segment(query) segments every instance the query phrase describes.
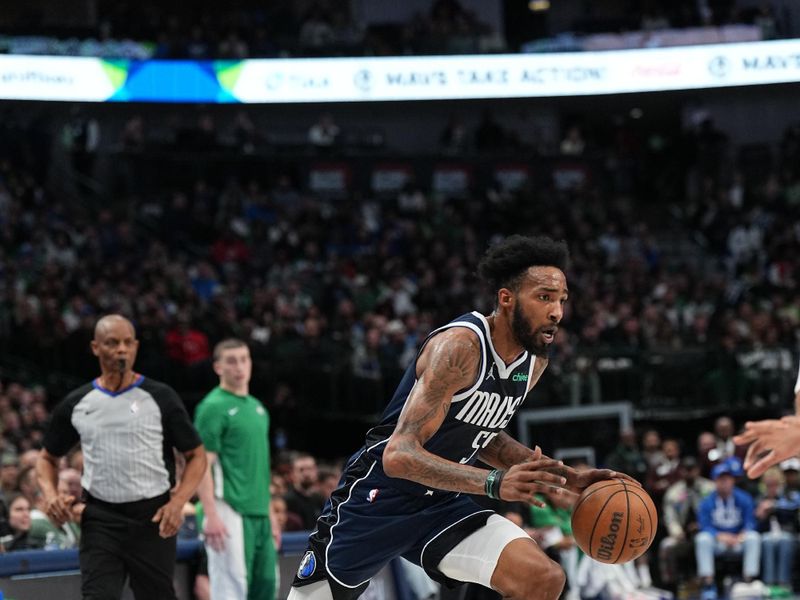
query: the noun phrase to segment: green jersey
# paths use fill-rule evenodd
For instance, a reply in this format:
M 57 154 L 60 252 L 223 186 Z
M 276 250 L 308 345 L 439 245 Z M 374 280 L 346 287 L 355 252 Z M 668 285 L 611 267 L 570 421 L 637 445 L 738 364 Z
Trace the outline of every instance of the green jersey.
M 216 386 L 198 405 L 195 412 L 195 425 L 207 450 L 217 454 L 217 459 L 212 469 L 215 496 L 223 499 L 240 515 L 269 516 L 270 494 L 269 490 L 270 478 L 269 415 L 263 405 L 253 396 L 239 396 Z

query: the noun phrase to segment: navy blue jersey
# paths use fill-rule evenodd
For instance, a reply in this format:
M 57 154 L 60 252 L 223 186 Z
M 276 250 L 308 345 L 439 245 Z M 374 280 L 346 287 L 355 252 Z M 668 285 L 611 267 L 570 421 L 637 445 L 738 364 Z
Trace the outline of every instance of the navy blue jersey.
M 416 360 L 405 373 L 379 424 L 368 432 L 365 445 L 347 463 L 338 487 L 332 494 L 310 536 L 308 549 L 298 569 L 293 585 L 300 587 L 327 578 L 335 600 L 354 600 L 364 591 L 370 579 L 393 558 L 401 556 L 423 567 L 431 577 L 450 586 L 456 583 L 437 570 L 441 559 L 464 538 L 483 526 L 493 512 L 477 505 L 469 496 L 452 491 L 431 489 L 409 480 L 387 477 L 382 466 L 382 453 L 416 381 Z M 485 447 L 505 428 L 525 397 L 532 379 L 535 358 L 525 352 L 510 365 L 506 366 L 493 347 L 488 323 L 483 315 L 474 312 L 462 316 L 431 333 L 426 340 L 449 328 L 462 327 L 472 330 L 479 340 L 480 364 L 474 384 L 454 395 L 449 411 L 439 429 L 425 445 L 426 450 L 451 461 L 466 464 L 474 463 L 481 448 Z
M 440 427 L 424 447 L 428 451 L 451 461 L 463 464 L 473 464 L 477 459 L 478 452 L 485 447 L 506 427 L 526 395 L 533 373 L 535 357 L 524 351 L 511 365 L 506 365 L 494 349 L 487 319 L 476 311 L 461 316 L 430 333 L 422 347 L 434 336 L 447 329 L 458 327 L 468 328 L 475 333 L 479 340 L 480 352 L 480 365 L 476 379 L 472 386 L 454 395 L 448 413 Z M 396 427 L 400 414 L 416 382 L 416 359 L 406 371 L 382 417 L 380 424 L 369 431 L 366 437 L 366 447 L 375 458 L 381 458 L 386 442 Z M 424 486 L 403 480 L 402 486 L 412 485 L 424 490 Z

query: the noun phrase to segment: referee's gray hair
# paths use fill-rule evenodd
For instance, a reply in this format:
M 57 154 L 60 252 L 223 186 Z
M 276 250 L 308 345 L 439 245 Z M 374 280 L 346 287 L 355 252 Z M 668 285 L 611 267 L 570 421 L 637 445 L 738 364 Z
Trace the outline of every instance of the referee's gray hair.
M 227 338 L 215 344 L 213 351 L 213 361 L 215 362 L 219 360 L 223 351 L 230 349 L 245 347 L 249 349 L 249 347 L 245 341 L 237 338 Z

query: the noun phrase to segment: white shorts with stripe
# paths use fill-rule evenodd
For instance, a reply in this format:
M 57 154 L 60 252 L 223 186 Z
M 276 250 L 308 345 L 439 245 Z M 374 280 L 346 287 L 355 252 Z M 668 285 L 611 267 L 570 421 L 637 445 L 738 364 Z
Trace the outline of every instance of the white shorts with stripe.
M 211 600 L 241 600 L 247 598 L 247 573 L 246 569 L 244 531 L 242 517 L 221 499 L 217 499 L 216 504 L 218 513 L 229 534 L 225 541 L 225 548 L 219 552 L 206 545 Z

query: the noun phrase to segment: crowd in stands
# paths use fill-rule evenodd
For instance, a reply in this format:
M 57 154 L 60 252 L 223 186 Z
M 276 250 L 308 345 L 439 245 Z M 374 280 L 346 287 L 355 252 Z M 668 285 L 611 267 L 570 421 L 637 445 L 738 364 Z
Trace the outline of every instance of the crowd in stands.
M 109 56 L 116 52 L 132 58 L 192 59 L 197 60 L 258 58 L 284 56 L 330 56 L 462 53 L 495 51 L 504 49 L 502 37 L 457 0 L 435 0 L 405 23 L 362 23 L 349 3 L 316 0 L 309 2 L 264 4 L 253 2 L 241 2 L 235 7 L 203 1 L 191 8 L 169 7 L 154 2 L 99 4 L 94 26 L 75 25 L 78 19 L 71 19 L 71 26 L 53 27 L 49 36 L 42 20 L 31 15 L 17 19 L 17 27 L 6 26 L 6 32 L 21 34 L 17 37 L 0 38 L 0 49 L 18 53 L 75 54 Z
M 640 10 L 631 11 L 619 6 L 609 7 L 605 10 L 600 9 L 585 16 L 578 25 L 578 29 L 587 32 L 595 32 L 630 31 L 638 29 L 646 31 L 654 31 L 675 28 L 717 27 L 734 23 L 759 25 L 767 31 L 775 32 L 777 18 L 771 3 L 744 3 L 733 0 L 677 0 L 647 0 L 641 4 Z
M 0 135 L 0 248 L 0 343 L 6 355 L 25 359 L 49 371 L 86 377 L 95 366 L 86 348 L 96 316 L 113 311 L 132 316 L 142 342 L 140 369 L 184 388 L 209 384 L 209 349 L 221 338 L 234 335 L 250 342 L 257 367 L 254 384 L 290 406 L 309 399 L 318 410 L 344 409 L 346 401 L 369 415 L 375 413 L 430 329 L 468 310 L 491 308 L 473 273 L 482 251 L 497 235 L 540 232 L 569 240 L 573 258 L 569 276 L 571 298 L 547 378 L 539 393 L 557 403 L 597 402 L 625 397 L 636 400 L 688 381 L 682 392 L 711 406 L 757 403 L 779 407 L 793 385 L 800 305 L 798 294 L 799 135 L 790 127 L 773 160 L 738 159 L 723 134 L 707 119 L 678 138 L 644 138 L 620 125 L 609 139 L 593 139 L 578 127 L 566 127 L 559 153 L 572 159 L 590 158 L 601 165 L 589 181 L 566 189 L 548 181 L 510 191 L 492 186 L 454 198 L 413 182 L 386 198 L 358 189 L 336 198 L 310 191 L 289 171 L 272 179 L 227 177 L 149 192 L 133 185 L 122 198 L 93 208 L 46 188 L 36 172 L 43 164 L 18 145 L 24 134 Z M 682 373 L 648 385 L 636 378 L 648 352 L 685 355 L 692 350 L 701 353 Z M 72 157 L 76 172 L 95 157 L 82 143 Z M 622 366 L 631 381 L 610 385 L 607 373 Z M 481 124 L 474 139 L 496 139 L 496 130 Z M 314 394 L 309 391 L 309 373 L 316 375 Z
M 0 51 L 21 54 L 64 54 L 113 57 L 183 59 L 233 59 L 296 56 L 332 56 L 464 54 L 508 51 L 504 33 L 457 0 L 433 0 L 402 22 L 364 22 L 348 2 L 317 1 L 288 3 L 239 2 L 235 7 L 208 2 L 195 3 L 192 10 L 153 2 L 131 2 L 99 3 L 97 13 L 82 20 L 74 17 L 60 27 L 53 16 L 45 20 L 32 9 L 8 16 L 5 31 L 16 35 L 0 37 Z M 705 43 L 701 29 L 730 24 L 747 24 L 759 31 L 757 40 L 788 35 L 780 26 L 788 20 L 775 15 L 770 3 L 739 3 L 732 0 L 651 0 L 633 8 L 624 4 L 600 5 L 578 14 L 567 24 L 549 25 L 540 33 L 551 38 L 555 44 L 541 50 L 578 49 L 583 34 L 667 31 L 671 29 L 698 28 L 696 36 L 682 38 L 686 44 Z

